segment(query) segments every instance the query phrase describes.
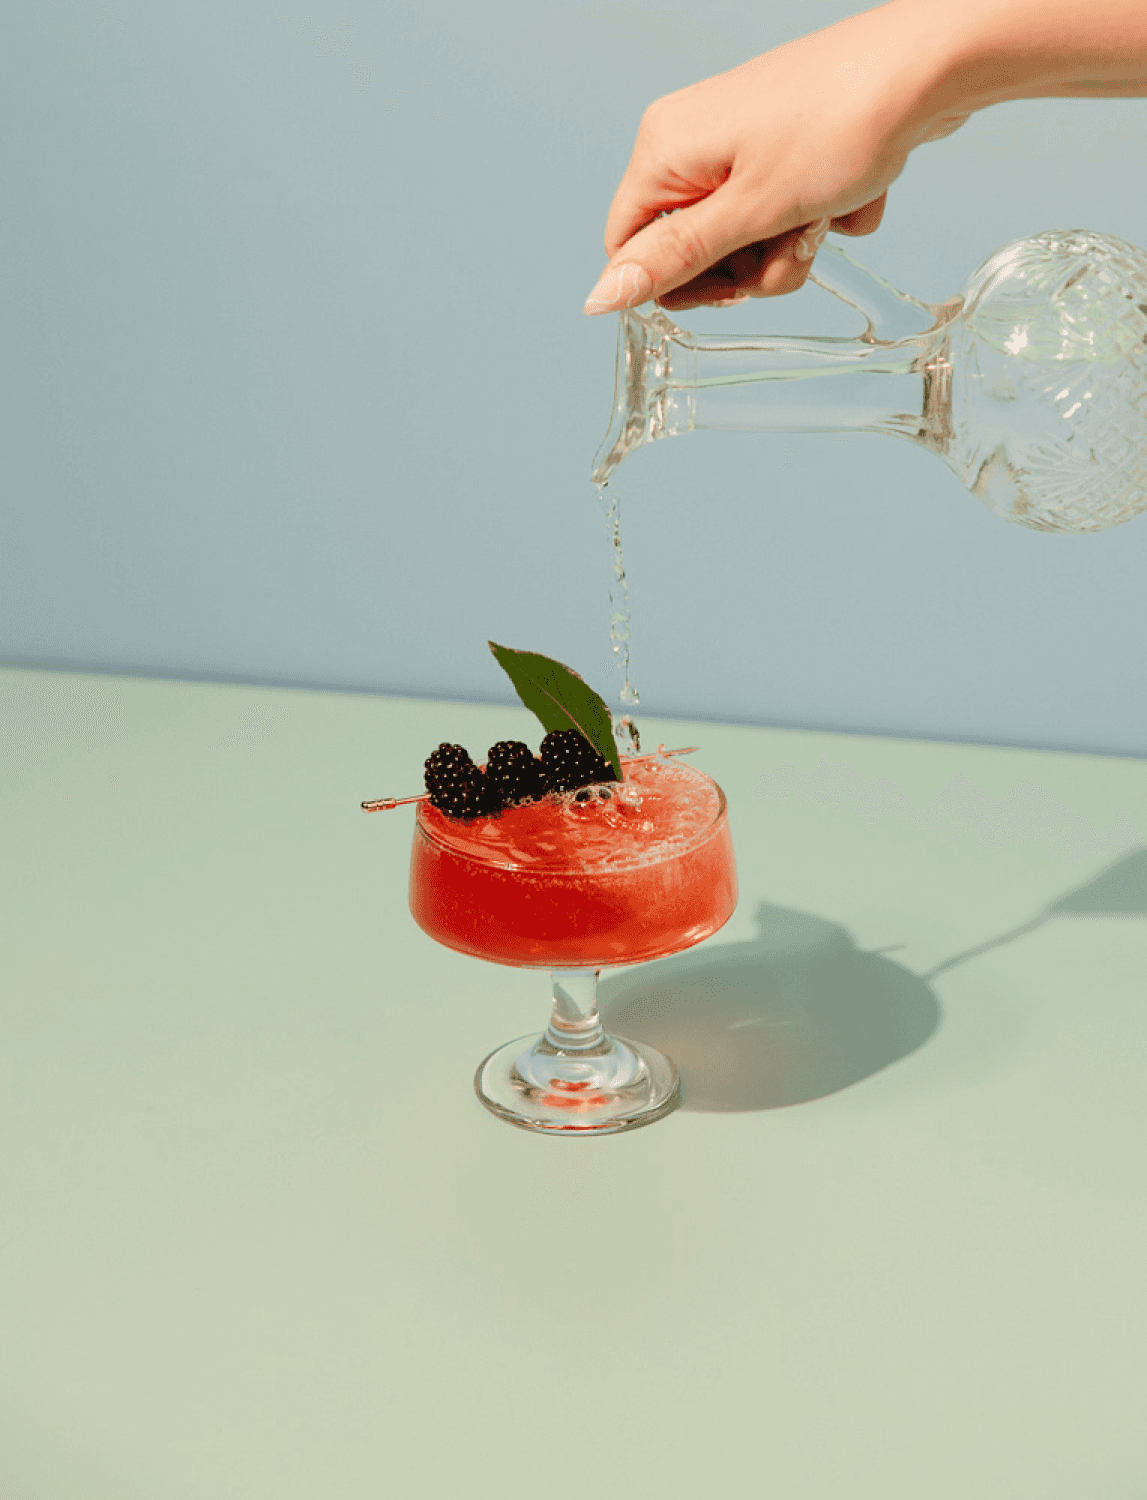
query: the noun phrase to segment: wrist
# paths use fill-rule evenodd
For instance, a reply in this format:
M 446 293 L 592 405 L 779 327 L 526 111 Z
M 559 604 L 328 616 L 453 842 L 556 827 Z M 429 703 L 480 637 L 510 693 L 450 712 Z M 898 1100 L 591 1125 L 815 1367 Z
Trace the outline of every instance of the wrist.
M 1032 96 L 1049 82 L 1048 71 L 1056 50 L 1054 37 L 1056 0 L 947 0 L 896 0 L 920 17 L 926 10 L 932 33 L 927 101 L 932 111 L 971 113 L 995 104 Z M 1065 52 L 1061 47 L 1059 60 L 1062 67 Z
M 1001 102 L 1038 97 L 1130 97 L 1147 95 L 1147 5 L 1141 0 L 1044 0 L 894 0 L 885 9 L 896 12 L 897 25 L 915 29 L 923 74 L 921 105 L 923 115 L 967 114 Z
M 979 97 L 974 75 L 980 31 L 964 22 L 960 12 L 975 0 L 888 0 L 882 5 L 837 23 L 846 47 L 855 48 L 855 55 L 871 60 L 865 70 L 886 105 L 894 133 L 908 149 L 945 132 L 937 127 L 947 115 L 959 120 L 992 100 Z M 993 0 L 996 5 L 1006 5 L 1009 0 Z

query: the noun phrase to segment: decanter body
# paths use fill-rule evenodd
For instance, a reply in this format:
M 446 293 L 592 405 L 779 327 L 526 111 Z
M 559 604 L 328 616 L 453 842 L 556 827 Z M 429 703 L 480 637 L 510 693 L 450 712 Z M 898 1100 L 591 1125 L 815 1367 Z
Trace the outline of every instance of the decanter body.
M 613 421 L 594 466 L 593 481 L 604 484 L 622 459 L 646 442 L 700 428 L 751 431 L 874 431 L 909 439 L 939 455 L 977 499 L 1006 519 L 1044 531 L 1091 532 L 1122 523 L 1147 507 L 1147 252 L 1122 241 L 1090 231 L 1049 231 L 1004 246 L 983 263 L 951 301 L 931 306 L 898 291 L 832 244 L 822 247 L 812 279 L 864 314 L 868 326 L 857 338 L 697 337 L 677 327 L 658 307 L 621 313 Z

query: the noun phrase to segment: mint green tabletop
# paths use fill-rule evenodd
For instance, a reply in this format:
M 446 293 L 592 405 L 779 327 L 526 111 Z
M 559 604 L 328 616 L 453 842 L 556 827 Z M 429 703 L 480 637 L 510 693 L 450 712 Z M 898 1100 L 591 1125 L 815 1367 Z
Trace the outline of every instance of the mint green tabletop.
M 419 791 L 422 760 L 440 740 L 539 739 L 523 709 L 11 669 L 0 674 L 0 1495 L 5 1500 L 331 1500 L 473 1496 L 769 1495 L 784 1500 L 1127 1500 L 1147 1494 L 1144 1119 L 1147 1054 L 1147 765 L 1112 759 L 699 724 L 640 721 L 645 743 L 700 744 L 693 760 L 726 788 L 742 891 L 730 925 L 688 956 L 602 978 L 606 1021 L 669 1050 L 683 1074 L 684 1107 L 660 1124 L 599 1140 L 540 1138 L 498 1122 L 474 1098 L 473 1068 L 497 1044 L 543 1027 L 549 1006 L 545 975 L 483 964 L 434 945 L 405 907 L 412 809 L 364 816 L 362 798 Z

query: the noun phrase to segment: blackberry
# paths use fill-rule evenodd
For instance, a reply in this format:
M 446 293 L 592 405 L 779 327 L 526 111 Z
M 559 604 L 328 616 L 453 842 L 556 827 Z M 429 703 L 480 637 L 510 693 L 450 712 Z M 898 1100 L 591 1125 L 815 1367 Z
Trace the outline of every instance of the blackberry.
M 549 789 L 553 791 L 569 791 L 594 783 L 612 781 L 616 778 L 610 765 L 578 730 L 550 732 L 542 742 L 540 756 Z
M 477 816 L 489 816 L 499 814 L 507 804 L 508 800 L 499 784 L 491 779 L 485 770 L 477 769 L 477 795 L 476 800 Z
M 486 766 L 486 778 L 491 787 L 497 789 L 506 805 L 539 798 L 547 792 L 547 783 L 540 763 L 524 742 L 501 741 L 489 748 Z
M 451 817 L 472 818 L 500 811 L 503 804 L 500 794 L 489 784 L 464 747 L 443 742 L 425 761 L 424 778 L 431 805 Z
M 473 817 L 477 810 L 478 768 L 461 745 L 452 745 L 442 741 L 438 748 L 426 757 L 426 789 L 430 794 L 430 804 L 449 817 Z
M 431 805 L 450 816 L 472 816 L 476 801 L 477 785 L 477 769 L 464 747 L 443 742 L 426 760 L 424 766 L 424 779 Z

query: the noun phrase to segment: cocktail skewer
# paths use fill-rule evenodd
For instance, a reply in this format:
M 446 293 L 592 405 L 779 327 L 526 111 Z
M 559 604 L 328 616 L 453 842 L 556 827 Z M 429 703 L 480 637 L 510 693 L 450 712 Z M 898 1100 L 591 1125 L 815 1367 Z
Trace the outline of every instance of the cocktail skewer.
M 429 794 L 423 793 L 418 795 L 396 798 L 383 798 L 363 801 L 361 805 L 362 811 L 369 812 L 392 810 L 400 806 L 428 800 Z M 693 753 L 700 748 L 696 746 L 667 749 L 663 743 L 658 746 L 657 751 L 635 756 L 621 756 L 622 764 L 631 764 L 649 760 Z

